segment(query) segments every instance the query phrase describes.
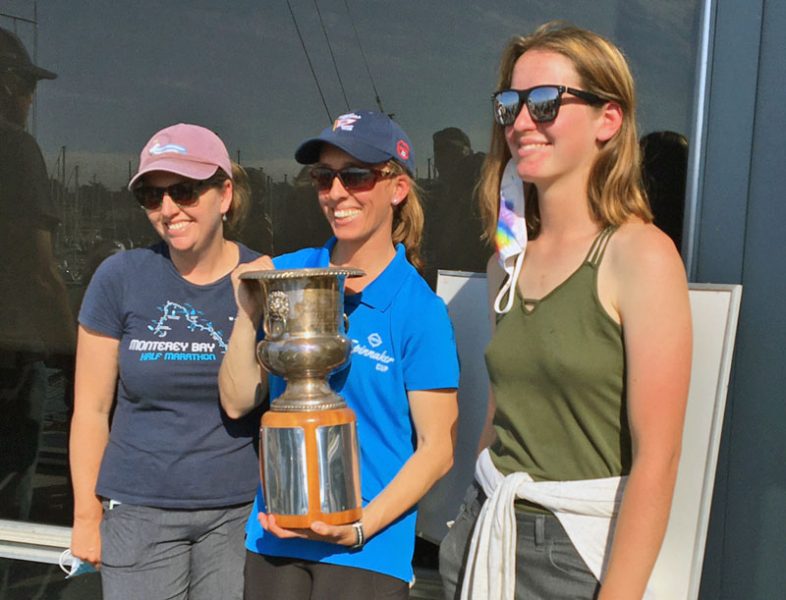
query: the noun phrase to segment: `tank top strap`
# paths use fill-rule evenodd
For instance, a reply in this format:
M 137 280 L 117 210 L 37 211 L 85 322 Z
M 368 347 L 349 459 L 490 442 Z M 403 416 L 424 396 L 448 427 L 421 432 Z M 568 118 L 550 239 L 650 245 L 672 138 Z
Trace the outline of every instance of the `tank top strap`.
M 605 228 L 601 231 L 593 242 L 587 255 L 586 262 L 596 268 L 601 262 L 605 253 L 609 240 L 618 227 L 619 226 L 611 225 Z

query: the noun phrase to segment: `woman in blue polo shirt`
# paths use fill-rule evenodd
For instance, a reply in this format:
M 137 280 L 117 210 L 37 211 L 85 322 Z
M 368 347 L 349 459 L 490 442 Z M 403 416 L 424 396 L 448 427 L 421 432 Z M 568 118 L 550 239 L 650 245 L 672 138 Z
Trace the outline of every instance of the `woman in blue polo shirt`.
M 308 530 L 284 530 L 266 513 L 261 490 L 247 525 L 246 599 L 307 598 L 407 598 L 415 533 L 416 503 L 451 466 L 453 454 L 452 431 L 457 419 L 458 364 L 453 334 L 444 303 L 431 291 L 416 269 L 422 264 L 419 254 L 423 215 L 413 177 L 414 165 L 409 138 L 394 121 L 378 112 L 358 111 L 342 115 L 320 135 L 303 143 L 294 155 L 299 163 L 312 165 L 311 174 L 322 209 L 335 235 L 322 248 L 309 248 L 271 260 L 266 257 L 237 269 L 233 275 L 240 310 L 219 379 L 223 406 L 230 416 L 241 417 L 255 407 L 260 373 L 254 351 L 261 303 L 255 301 L 254 284 L 238 281 L 240 273 L 261 268 L 356 267 L 366 272 L 364 277 L 348 280 L 344 311 L 350 316 L 352 346 L 351 368 L 335 374 L 331 382 L 357 415 L 360 447 L 363 514 L 358 525 L 332 526 L 318 521 Z M 270 397 L 275 398 L 284 389 L 281 379 L 269 377 Z M 269 378 L 262 372 L 263 387 Z

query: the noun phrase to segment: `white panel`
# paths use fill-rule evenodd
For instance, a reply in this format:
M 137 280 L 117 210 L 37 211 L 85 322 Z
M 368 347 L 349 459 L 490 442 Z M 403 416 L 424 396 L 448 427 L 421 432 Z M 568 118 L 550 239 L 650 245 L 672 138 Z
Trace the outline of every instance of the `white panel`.
M 461 375 L 459 391 L 459 417 L 454 466 L 419 503 L 418 534 L 425 539 L 438 544 L 447 531 L 447 521 L 455 518 L 467 487 L 471 483 L 478 440 L 485 420 L 488 395 L 488 384 L 483 353 L 490 338 L 490 324 L 487 308 L 486 277 L 482 274 L 451 271 L 440 271 L 438 277 L 437 292 L 447 305 L 454 327 L 461 366 Z
M 659 600 L 694 600 L 698 594 L 715 473 L 742 286 L 726 285 L 692 284 L 690 292 L 694 340 L 692 373 L 683 440 L 683 448 L 669 525 L 651 580 L 651 585 Z M 420 503 L 419 535 L 437 543 L 447 531 L 446 522 L 455 517 L 466 487 L 471 480 L 478 438 L 485 418 L 488 382 L 483 353 L 490 336 L 485 275 L 457 272 L 439 272 L 437 291 L 447 304 L 455 330 L 462 370 L 459 394 L 460 414 L 455 463 L 453 468 Z
M 657 599 L 695 600 L 698 596 L 716 467 L 741 295 L 741 286 L 693 284 L 690 291 L 694 341 L 691 380 L 683 438 L 683 446 L 668 530 L 650 582 Z

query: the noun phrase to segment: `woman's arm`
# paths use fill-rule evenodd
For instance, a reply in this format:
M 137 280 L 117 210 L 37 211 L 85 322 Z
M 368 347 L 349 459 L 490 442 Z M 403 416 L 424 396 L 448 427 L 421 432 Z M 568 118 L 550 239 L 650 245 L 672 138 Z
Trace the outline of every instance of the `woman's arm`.
M 479 456 L 484 450 L 492 445 L 496 440 L 496 432 L 493 426 L 493 420 L 496 408 L 495 400 L 493 394 L 493 390 L 489 384 L 487 406 L 485 418 L 485 423 L 480 435 L 478 442 L 477 455 Z
M 500 266 L 497 253 L 494 253 L 488 261 L 486 269 L 487 277 L 488 307 L 490 324 L 492 335 L 495 330 L 497 316 L 494 308 L 496 296 L 504 281 L 506 273 Z M 477 454 L 479 455 L 483 450 L 491 445 L 496 439 L 496 434 L 493 427 L 493 419 L 496 407 L 491 385 L 489 385 L 487 408 L 485 423 L 479 439 Z M 514 283 L 509 293 L 515 293 L 516 288 Z
M 267 392 L 267 372 L 258 362 L 256 358 L 257 332 L 264 305 L 263 293 L 260 283 L 254 280 L 241 280 L 240 276 L 243 272 L 274 269 L 272 261 L 267 255 L 252 262 L 239 265 L 233 272 L 231 277 L 238 309 L 227 351 L 220 368 L 218 379 L 221 404 L 224 410 L 230 418 L 240 418 L 256 407 Z M 258 387 L 262 388 L 257 392 Z
M 71 544 L 72 555 L 98 565 L 101 558 L 101 545 L 99 529 L 103 511 L 100 499 L 94 494 L 102 458 L 109 438 L 109 416 L 114 400 L 118 371 L 118 340 L 79 326 L 76 362 L 74 412 L 71 425 L 69 454 L 74 494 L 74 519 Z
M 420 500 L 425 494 L 452 466 L 458 410 L 456 390 L 430 390 L 426 391 L 410 391 L 408 395 L 411 413 L 417 436 L 417 449 L 393 479 L 364 509 L 362 520 L 365 535 L 367 539 L 388 525 Z M 356 543 L 356 533 L 351 525 L 333 526 L 320 522 L 315 522 L 310 530 L 286 530 L 279 527 L 272 516 L 259 514 L 263 526 L 279 537 L 298 537 L 330 542 L 350 546 Z
M 632 225 L 619 230 L 610 262 L 613 294 L 623 327 L 626 352 L 626 379 L 628 414 L 632 441 L 632 466 L 620 510 L 609 560 L 599 599 L 641 598 L 658 554 L 667 525 L 680 454 L 684 415 L 690 376 L 692 333 L 687 284 L 682 263 L 671 241 L 653 226 Z
M 386 488 L 364 509 L 363 520 L 364 529 L 368 538 L 385 527 L 419 501 L 434 484 L 447 473 L 453 463 L 455 439 L 458 414 L 457 394 L 456 390 L 429 390 L 408 392 L 411 413 L 417 436 L 417 449 Z

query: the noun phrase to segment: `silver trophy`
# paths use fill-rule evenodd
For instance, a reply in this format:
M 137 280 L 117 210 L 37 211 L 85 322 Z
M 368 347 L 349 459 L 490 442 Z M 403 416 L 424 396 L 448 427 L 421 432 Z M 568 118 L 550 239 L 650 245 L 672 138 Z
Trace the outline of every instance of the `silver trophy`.
M 263 287 L 265 308 L 263 323 L 265 339 L 257 345 L 257 359 L 268 371 L 288 381 L 284 393 L 272 400 L 270 410 L 263 415 L 260 428 L 261 479 L 268 513 L 275 515 L 278 525 L 287 528 L 304 528 L 317 521 L 341 525 L 358 520 L 362 513 L 360 489 L 359 458 L 355 415 L 342 398 L 331 389 L 328 382 L 328 376 L 347 362 L 351 351 L 351 342 L 345 334 L 349 323 L 343 311 L 344 278 L 364 275 L 362 270 L 348 268 L 323 268 L 256 271 L 242 274 L 240 278 L 258 280 Z

